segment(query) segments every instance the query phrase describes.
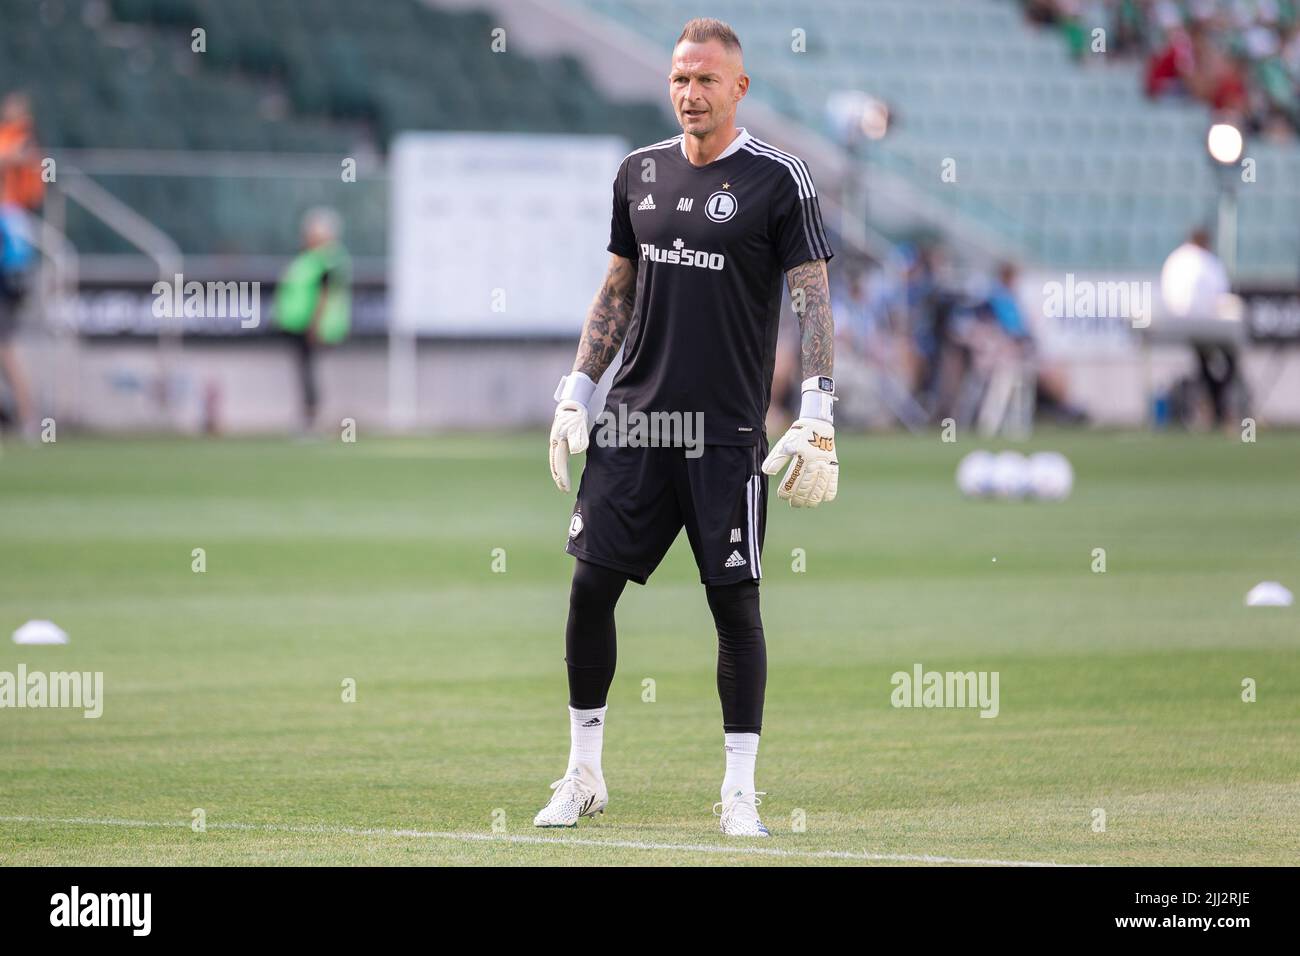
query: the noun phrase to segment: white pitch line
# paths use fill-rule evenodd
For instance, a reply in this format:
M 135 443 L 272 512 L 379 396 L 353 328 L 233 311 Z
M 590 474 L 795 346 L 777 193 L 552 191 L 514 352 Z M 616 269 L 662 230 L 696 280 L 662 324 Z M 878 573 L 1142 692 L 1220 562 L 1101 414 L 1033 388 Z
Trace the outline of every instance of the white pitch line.
M 683 851 L 722 855 L 740 854 L 792 859 L 835 859 L 865 861 L 1023 867 L 1069 867 L 1090 865 L 1051 862 L 966 858 L 933 855 L 832 851 L 790 850 L 772 847 L 746 846 L 729 847 L 707 844 L 680 844 L 622 840 L 589 839 L 578 837 L 471 833 L 406 829 L 360 828 L 346 826 L 254 824 L 232 822 L 207 824 L 207 829 L 255 832 L 276 832 L 325 835 L 374 836 L 470 842 L 508 843 L 534 845 L 558 844 L 589 847 L 607 847 L 640 850 Z M 0 823 L 29 823 L 47 825 L 74 825 L 141 828 L 189 828 L 190 824 L 180 821 L 149 821 L 106 818 L 50 818 L 30 816 L 0 816 Z

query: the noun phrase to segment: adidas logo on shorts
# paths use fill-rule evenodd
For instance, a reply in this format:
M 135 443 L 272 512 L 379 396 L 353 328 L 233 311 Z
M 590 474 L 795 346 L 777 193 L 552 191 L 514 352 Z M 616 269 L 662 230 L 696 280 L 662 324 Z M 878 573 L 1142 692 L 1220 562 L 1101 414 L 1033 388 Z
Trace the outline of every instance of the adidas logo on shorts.
M 724 564 L 725 568 L 733 568 L 745 566 L 747 562 L 738 551 L 734 550 Z
M 647 194 L 640 203 L 637 208 L 640 211 L 655 210 L 656 208 L 652 194 Z

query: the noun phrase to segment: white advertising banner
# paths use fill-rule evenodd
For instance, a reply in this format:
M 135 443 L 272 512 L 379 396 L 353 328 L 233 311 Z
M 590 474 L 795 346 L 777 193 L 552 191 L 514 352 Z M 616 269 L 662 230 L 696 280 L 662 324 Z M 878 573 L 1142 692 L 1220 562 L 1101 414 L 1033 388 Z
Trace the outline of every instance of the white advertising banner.
M 390 267 L 391 324 L 395 331 L 416 335 L 502 336 L 576 334 L 606 270 L 613 180 L 628 147 L 621 138 L 605 136 L 470 133 L 403 133 L 394 142 L 390 166 Z
M 1017 298 L 1044 354 L 1062 358 L 1092 358 L 1135 354 L 1139 341 L 1137 332 L 1151 325 L 1162 313 L 1158 275 L 1139 273 L 1034 270 L 1025 272 L 1017 286 Z

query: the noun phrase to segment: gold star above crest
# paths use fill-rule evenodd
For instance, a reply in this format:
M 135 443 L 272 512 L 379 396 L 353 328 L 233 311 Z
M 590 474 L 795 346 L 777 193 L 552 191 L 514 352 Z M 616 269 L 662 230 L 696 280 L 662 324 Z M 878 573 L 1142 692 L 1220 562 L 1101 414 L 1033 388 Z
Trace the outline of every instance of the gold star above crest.
M 724 182 L 721 187 L 721 188 L 725 190 L 729 189 L 730 184 L 728 183 L 730 182 Z

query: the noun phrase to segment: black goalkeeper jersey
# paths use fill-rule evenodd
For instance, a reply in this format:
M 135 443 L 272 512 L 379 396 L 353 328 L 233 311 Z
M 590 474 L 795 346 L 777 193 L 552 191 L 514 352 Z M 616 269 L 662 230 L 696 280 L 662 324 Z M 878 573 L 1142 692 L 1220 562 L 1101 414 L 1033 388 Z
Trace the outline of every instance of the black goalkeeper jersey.
M 703 413 L 704 441 L 715 444 L 751 444 L 762 436 L 770 396 L 785 271 L 804 262 L 832 258 L 811 176 L 804 162 L 741 131 L 719 158 L 703 167 L 692 166 L 685 156 L 682 135 L 632 152 L 622 163 L 614 183 L 610 251 L 638 263 L 635 307 L 624 343 L 624 359 L 609 390 L 606 407 L 615 411 L 623 404 L 629 412 Z

